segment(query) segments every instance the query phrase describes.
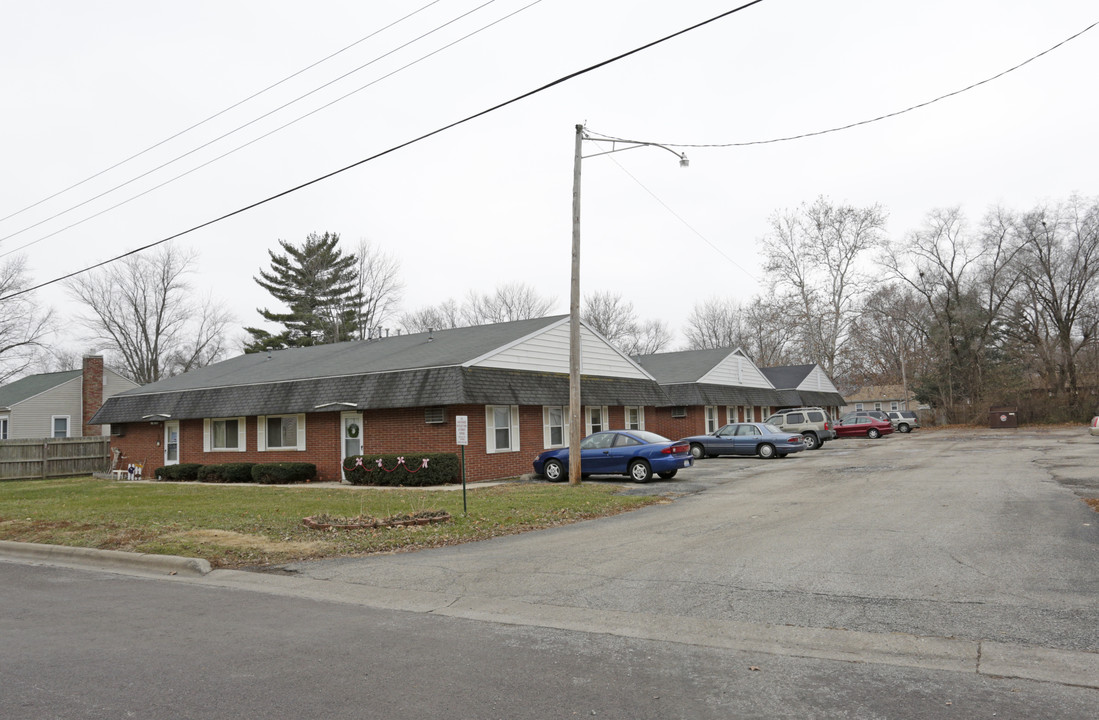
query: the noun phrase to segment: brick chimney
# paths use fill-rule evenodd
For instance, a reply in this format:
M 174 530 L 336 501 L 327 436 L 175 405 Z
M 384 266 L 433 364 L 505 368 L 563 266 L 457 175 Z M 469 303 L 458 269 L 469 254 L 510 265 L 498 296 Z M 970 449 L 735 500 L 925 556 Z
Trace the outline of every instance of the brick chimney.
M 104 426 L 96 425 L 88 425 L 88 421 L 99 410 L 103 403 L 103 379 L 104 365 L 102 356 L 84 356 L 82 364 L 82 422 L 81 435 L 86 437 L 102 435 Z

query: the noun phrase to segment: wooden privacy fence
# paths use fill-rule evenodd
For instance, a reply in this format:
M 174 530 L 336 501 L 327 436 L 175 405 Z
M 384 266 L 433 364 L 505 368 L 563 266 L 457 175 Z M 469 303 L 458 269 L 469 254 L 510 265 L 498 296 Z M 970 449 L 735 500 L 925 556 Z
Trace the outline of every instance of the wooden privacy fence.
M 109 436 L 97 437 L 0 440 L 0 480 L 8 480 L 59 477 L 81 475 L 108 471 L 110 466 Z

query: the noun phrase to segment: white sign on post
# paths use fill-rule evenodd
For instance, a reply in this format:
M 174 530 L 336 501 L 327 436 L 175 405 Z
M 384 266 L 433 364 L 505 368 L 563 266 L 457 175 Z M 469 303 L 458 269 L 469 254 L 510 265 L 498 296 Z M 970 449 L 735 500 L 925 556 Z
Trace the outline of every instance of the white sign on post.
M 468 416 L 455 416 L 456 434 L 456 443 L 463 446 L 468 445 Z

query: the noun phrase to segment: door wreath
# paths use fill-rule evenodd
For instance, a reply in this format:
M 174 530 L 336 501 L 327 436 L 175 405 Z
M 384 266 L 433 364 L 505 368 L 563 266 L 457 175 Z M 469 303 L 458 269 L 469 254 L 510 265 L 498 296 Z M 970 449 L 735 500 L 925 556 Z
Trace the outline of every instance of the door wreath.
M 353 422 L 347 426 L 347 436 L 350 438 L 357 438 L 359 435 L 359 425 Z

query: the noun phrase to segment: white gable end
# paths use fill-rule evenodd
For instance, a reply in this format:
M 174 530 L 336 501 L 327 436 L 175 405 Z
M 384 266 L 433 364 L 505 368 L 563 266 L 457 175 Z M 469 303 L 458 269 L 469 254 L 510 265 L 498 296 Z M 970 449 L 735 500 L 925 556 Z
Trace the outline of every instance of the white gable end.
M 732 353 L 719 363 L 699 380 L 700 383 L 742 387 L 763 388 L 774 388 L 771 384 L 755 365 L 746 357 L 737 353 Z
M 801 390 L 840 393 L 834 385 L 820 366 L 818 364 L 806 377 L 797 389 Z
M 475 360 L 468 366 L 479 367 L 524 370 L 536 372 L 569 373 L 569 326 L 568 321 L 564 321 Z M 581 325 L 581 374 L 642 379 L 651 379 L 647 373 L 595 333 Z

